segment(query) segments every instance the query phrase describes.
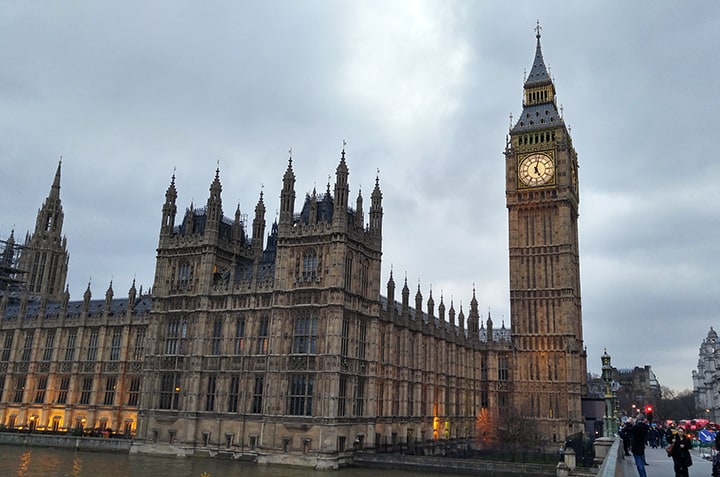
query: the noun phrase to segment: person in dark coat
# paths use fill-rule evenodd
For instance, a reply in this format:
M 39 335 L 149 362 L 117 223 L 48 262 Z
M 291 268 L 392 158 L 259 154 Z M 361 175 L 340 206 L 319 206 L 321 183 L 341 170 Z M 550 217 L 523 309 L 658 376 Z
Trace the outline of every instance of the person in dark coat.
M 676 433 L 672 434 L 671 440 L 669 442 L 669 446 L 672 446 L 672 450 L 669 452 L 669 456 L 673 459 L 675 475 L 677 477 L 689 477 L 689 468 L 692 464 L 692 459 L 689 451 L 692 449 L 692 441 L 689 436 L 686 435 L 682 427 L 678 427 Z
M 631 451 L 635 461 L 640 477 L 648 477 L 645 468 L 645 446 L 647 439 L 649 428 L 645 420 L 645 416 L 639 413 L 634 425 L 630 428 L 629 433 L 631 437 Z
M 630 456 L 631 438 L 630 432 L 629 432 L 635 422 L 631 416 L 625 422 L 618 432 L 618 434 L 621 438 L 623 442 L 624 456 Z

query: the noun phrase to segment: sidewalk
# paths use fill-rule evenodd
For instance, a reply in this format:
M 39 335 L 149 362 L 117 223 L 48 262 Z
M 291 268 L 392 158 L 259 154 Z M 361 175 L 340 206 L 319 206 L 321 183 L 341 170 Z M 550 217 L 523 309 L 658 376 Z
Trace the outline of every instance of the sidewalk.
M 646 447 L 645 452 L 646 459 L 649 465 L 645 467 L 648 477 L 675 477 L 672 459 L 667 456 L 666 451 L 662 448 L 654 448 Z M 709 448 L 700 449 L 696 447 L 691 450 L 693 464 L 689 469 L 689 473 L 690 477 L 710 477 L 711 473 L 711 461 L 701 457 L 701 450 L 706 456 L 710 452 Z M 638 473 L 633 456 L 625 456 L 622 467 L 623 471 L 622 477 L 638 477 Z

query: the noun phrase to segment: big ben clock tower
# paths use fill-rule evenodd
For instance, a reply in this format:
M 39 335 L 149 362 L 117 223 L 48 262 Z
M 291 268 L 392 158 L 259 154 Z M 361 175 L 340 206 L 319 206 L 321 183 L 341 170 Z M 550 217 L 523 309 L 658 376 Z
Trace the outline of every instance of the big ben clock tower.
M 579 264 L 578 225 L 579 192 L 577 175 L 578 161 L 568 129 L 557 109 L 555 87 L 544 63 L 540 41 L 540 25 L 536 29 L 537 46 L 533 65 L 524 85 L 523 111 L 517 122 L 512 126 L 505 152 L 506 162 L 506 201 L 509 217 L 509 264 L 511 323 L 516 352 L 513 365 L 514 403 L 516 411 L 537 421 L 539 429 L 549 441 L 563 441 L 567 436 L 584 431 L 580 400 L 586 389 L 586 355 L 583 344 Z

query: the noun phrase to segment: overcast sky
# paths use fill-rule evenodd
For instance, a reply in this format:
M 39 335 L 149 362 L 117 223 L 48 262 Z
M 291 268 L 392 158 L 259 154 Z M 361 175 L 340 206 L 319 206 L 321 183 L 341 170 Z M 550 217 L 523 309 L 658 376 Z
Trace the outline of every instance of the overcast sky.
M 534 58 L 536 21 L 542 25 L 542 47 L 580 160 L 580 240 L 584 334 L 589 370 L 599 374 L 605 347 L 617 368 L 651 365 L 661 384 L 679 391 L 692 388 L 691 371 L 697 367 L 699 346 L 711 327 L 720 328 L 720 170 L 717 115 L 720 110 L 720 3 L 713 1 L 678 2 L 662 1 L 505 2 L 485 1 L 172 1 L 104 2 L 70 1 L 0 1 L 0 238 L 6 239 L 13 229 L 19 242 L 34 226 L 37 211 L 48 194 L 59 159 L 62 155 L 62 198 L 70 259 L 68 280 L 72 299 L 79 300 L 90 281 L 94 299 L 103 297 L 111 279 L 116 297 L 125 296 L 134 278 L 146 291 L 152 284 L 164 193 L 175 170 L 179 215 L 191 204 L 203 207 L 219 164 L 224 213 L 232 217 L 237 206 L 252 219 L 260 191 L 264 192 L 268 226 L 275 218 L 290 147 L 296 176 L 297 211 L 307 192 L 332 185 L 345 139 L 352 203 L 361 189 L 367 210 L 378 169 L 384 209 L 382 289 L 384 295 L 391 267 L 399 287 L 406 276 L 413 298 L 416 290 L 467 311 L 474 287 L 485 320 L 490 309 L 495 325 L 509 324 L 508 236 L 503 152 L 512 114 L 516 119 L 522 110 L 523 80 Z

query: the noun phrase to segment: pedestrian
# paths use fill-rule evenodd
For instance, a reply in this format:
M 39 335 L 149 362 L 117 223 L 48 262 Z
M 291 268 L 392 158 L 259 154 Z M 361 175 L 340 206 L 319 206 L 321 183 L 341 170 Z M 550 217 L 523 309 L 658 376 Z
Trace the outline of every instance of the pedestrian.
M 649 428 L 645 420 L 645 416 L 641 413 L 637 417 L 629 432 L 631 439 L 631 449 L 640 477 L 648 477 L 645 468 L 647 464 L 645 458 L 645 449 Z
M 690 453 L 690 449 L 692 449 L 692 440 L 685 433 L 683 427 L 679 426 L 676 433 L 673 433 L 667 449 L 668 456 L 672 458 L 674 465 L 675 477 L 689 477 L 689 468 L 692 464 L 692 459 Z
M 631 416 L 625 422 L 618 432 L 618 436 L 619 435 L 623 442 L 624 456 L 630 456 L 631 437 L 629 432 L 635 422 Z
M 649 430 L 648 438 L 648 442 L 649 444 L 653 449 L 658 447 L 659 435 L 659 433 L 657 427 L 653 426 L 651 426 Z

